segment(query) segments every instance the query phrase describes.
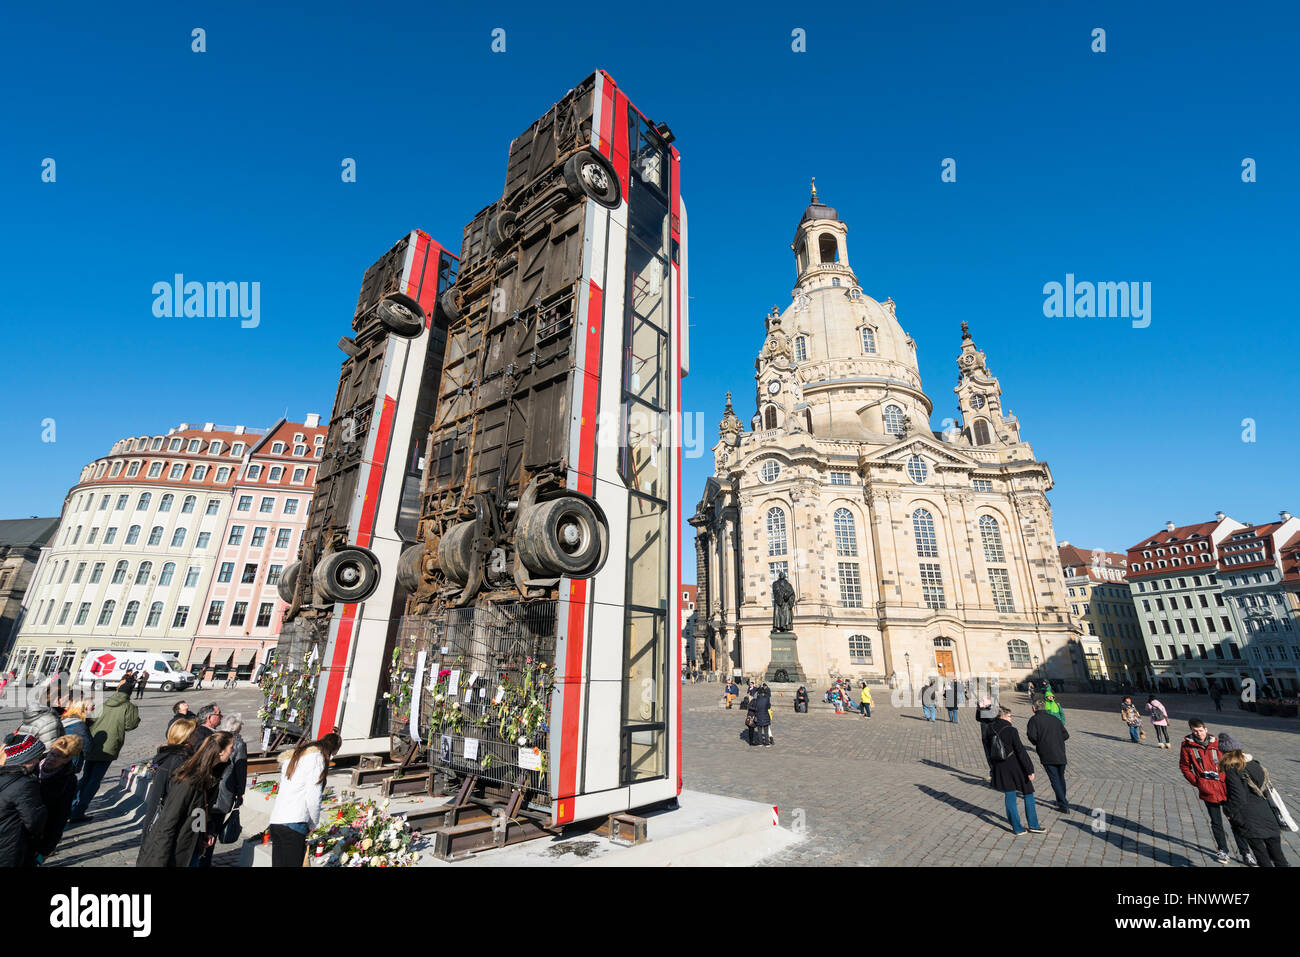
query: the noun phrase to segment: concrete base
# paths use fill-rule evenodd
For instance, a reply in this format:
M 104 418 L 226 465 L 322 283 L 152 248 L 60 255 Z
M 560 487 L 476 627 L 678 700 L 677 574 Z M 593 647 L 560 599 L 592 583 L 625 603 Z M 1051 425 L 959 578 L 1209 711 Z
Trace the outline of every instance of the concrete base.
M 543 838 L 504 848 L 485 851 L 465 860 L 451 863 L 433 857 L 431 840 L 425 836 L 415 848 L 421 852 L 420 867 L 541 866 L 749 866 L 780 853 L 801 839 L 775 824 L 773 806 L 723 796 L 685 790 L 675 808 L 647 813 L 647 842 L 631 847 L 617 844 L 592 832 L 602 821 L 572 827 L 560 838 Z M 271 848 L 252 839 L 268 826 L 275 797 L 262 792 L 248 791 L 240 814 L 246 841 L 241 856 L 243 866 L 271 866 Z M 403 796 L 391 797 L 387 809 L 394 814 L 430 810 L 451 802 L 451 797 Z M 333 798 L 322 804 L 322 819 L 327 821 L 345 791 L 351 791 L 349 771 L 337 771 L 327 777 L 327 787 L 333 789 Z M 382 803 L 379 785 L 357 789 L 359 800 L 369 796 Z

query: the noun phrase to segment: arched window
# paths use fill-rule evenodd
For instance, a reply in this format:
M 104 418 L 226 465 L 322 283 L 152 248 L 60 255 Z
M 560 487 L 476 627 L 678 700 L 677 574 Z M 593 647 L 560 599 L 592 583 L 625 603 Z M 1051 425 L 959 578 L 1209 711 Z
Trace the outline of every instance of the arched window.
M 807 336 L 797 336 L 794 341 L 794 357 L 796 362 L 803 362 L 807 360 Z
M 938 553 L 933 516 L 929 511 L 923 508 L 918 508 L 913 512 L 912 519 L 918 557 L 937 557 Z
M 159 624 L 163 610 L 163 602 L 158 601 L 151 604 L 145 627 L 155 627 Z
M 162 526 L 156 526 L 152 528 L 147 544 L 150 546 L 155 546 L 160 544 L 164 530 Z
M 180 547 L 183 545 L 186 535 L 186 528 L 176 528 L 171 541 L 171 547 Z
M 875 333 L 873 329 L 869 327 L 862 327 L 861 332 L 862 348 L 864 354 L 876 354 L 876 344 Z
M 159 506 L 159 512 L 166 512 L 170 511 L 174 500 L 173 494 L 169 493 L 162 496 Z
M 135 585 L 146 584 L 152 571 L 152 562 L 148 561 L 143 561 L 139 567 L 134 581 Z
M 161 586 L 165 586 L 170 585 L 176 566 L 174 562 L 167 562 L 162 569 L 158 583 Z
M 839 253 L 837 240 L 833 234 L 822 234 L 819 238 L 819 253 L 821 263 L 835 263 L 839 261 Z
M 810 409 L 805 409 L 804 412 L 805 422 L 806 428 L 809 434 L 813 434 L 813 421 Z
M 764 412 L 764 429 L 773 429 L 777 428 L 777 416 L 775 407 L 769 405 Z
M 986 562 L 993 563 L 1002 563 L 1006 561 L 1000 533 L 999 523 L 993 516 L 984 515 L 979 518 L 979 525 L 980 535 L 984 550 Z
M 97 621 L 97 626 L 106 626 L 110 624 L 111 618 L 115 609 L 116 604 L 115 600 L 108 600 L 103 603 L 100 616 Z
M 982 419 L 977 419 L 974 425 L 974 445 L 983 445 L 991 443 L 991 435 L 987 421 Z
M 900 406 L 894 405 L 889 405 L 884 408 L 883 417 L 886 433 L 892 435 L 899 436 L 903 434 L 903 412 Z
M 194 510 L 196 502 L 196 496 L 192 495 L 187 495 L 183 501 L 182 510 L 181 508 L 182 513 L 192 513 Z
M 130 601 L 125 609 L 121 623 L 122 627 L 128 627 L 134 625 L 137 616 L 140 603 L 139 601 Z
M 151 493 L 147 492 L 143 492 L 140 496 L 135 510 L 145 510 L 148 508 L 151 501 Z
M 116 564 L 114 573 L 111 580 L 111 584 L 119 584 L 124 582 L 128 571 L 128 561 L 122 560 Z
M 833 521 L 836 549 L 836 555 L 841 556 L 858 556 L 855 525 L 852 513 L 846 508 L 839 508 L 834 512 Z
M 132 525 L 129 530 L 124 544 L 132 545 L 137 543 L 141 530 L 141 526 L 137 525 Z
M 1007 642 L 1007 648 L 1010 665 L 1014 667 L 1026 668 L 1030 667 L 1029 645 L 1023 639 L 1012 639 Z
M 767 535 L 769 556 L 785 555 L 787 551 L 786 526 L 786 517 L 784 511 L 778 507 L 772 507 L 767 514 Z

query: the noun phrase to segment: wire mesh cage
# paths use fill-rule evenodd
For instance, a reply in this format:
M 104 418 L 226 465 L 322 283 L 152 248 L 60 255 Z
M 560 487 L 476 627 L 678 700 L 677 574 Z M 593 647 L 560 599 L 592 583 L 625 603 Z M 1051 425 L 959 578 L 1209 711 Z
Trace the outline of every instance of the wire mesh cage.
M 388 690 L 384 695 L 388 708 L 390 737 L 396 742 L 411 743 L 422 746 L 422 741 L 412 742 L 410 732 L 411 711 L 421 653 L 424 653 L 426 664 L 440 628 L 434 620 L 426 617 L 408 616 L 402 619 L 389 663 Z M 428 686 L 422 680 L 422 687 Z
M 310 724 L 320 666 L 320 641 L 310 621 L 293 621 L 285 624 L 275 648 L 271 653 L 259 684 L 264 697 L 263 707 L 258 712 L 264 726 L 298 736 L 305 734 Z
M 428 750 L 430 766 L 460 776 L 472 774 L 489 783 L 522 788 L 531 807 L 549 808 L 549 738 L 556 638 L 556 601 L 492 603 L 450 610 L 439 618 L 429 619 L 429 667 L 423 676 L 417 727 Z

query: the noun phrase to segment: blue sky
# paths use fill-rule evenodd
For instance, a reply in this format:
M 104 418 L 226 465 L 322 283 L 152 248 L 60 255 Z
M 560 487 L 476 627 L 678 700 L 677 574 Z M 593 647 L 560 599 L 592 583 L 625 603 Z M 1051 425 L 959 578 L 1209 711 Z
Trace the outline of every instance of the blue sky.
M 0 32 L 0 68 L 5 90 L 0 164 L 0 321 L 11 337 L 0 497 L 2 517 L 56 514 L 79 469 L 124 435 L 160 432 L 183 421 L 267 426 L 283 413 L 330 412 L 341 353 L 363 269 L 411 227 L 458 249 L 462 224 L 501 192 L 508 141 L 593 68 L 607 68 L 642 110 L 676 132 L 691 223 L 692 365 L 684 402 L 715 427 L 729 388 L 744 420 L 754 413 L 753 367 L 768 306 L 788 303 L 794 268 L 788 246 L 812 177 L 850 226 L 851 260 L 869 296 L 896 299 L 901 324 L 915 337 L 936 428 L 951 414 L 960 321 L 967 320 L 1035 451 L 1053 467 L 1056 538 L 1121 550 L 1170 520 L 1204 521 L 1218 509 L 1256 523 L 1300 507 L 1292 479 L 1300 460 L 1292 414 L 1298 339 L 1293 295 L 1300 168 L 1293 41 L 1298 15 L 1285 4 L 1039 4 L 744 5 L 740 12 L 662 5 L 406 8 L 323 2 L 309 8 L 282 4 L 10 5 Z M 244 330 L 235 319 L 155 319 L 151 286 L 179 272 L 196 280 L 261 282 L 261 325 Z M 1152 325 L 1136 330 L 1124 319 L 1045 319 L 1042 285 L 1066 277 L 1152 283 Z M 712 467 L 711 455 L 688 463 L 684 499 L 689 514 Z M 207 53 L 191 53 L 191 28 L 206 29 Z M 957 159 L 957 183 L 939 181 L 944 157 Z M 357 159 L 358 182 L 341 182 L 342 158 Z M 1241 182 L 1242 158 L 1257 160 L 1258 183 Z M 1093 28 L 1107 30 L 1107 53 L 1090 52 Z M 791 52 L 792 29 L 807 31 L 807 53 Z M 41 183 L 43 158 L 56 159 L 57 182 Z M 491 30 L 506 30 L 506 53 L 491 53 Z M 57 441 L 41 442 L 43 419 L 56 420 Z M 1255 420 L 1255 442 L 1241 441 L 1245 418 Z

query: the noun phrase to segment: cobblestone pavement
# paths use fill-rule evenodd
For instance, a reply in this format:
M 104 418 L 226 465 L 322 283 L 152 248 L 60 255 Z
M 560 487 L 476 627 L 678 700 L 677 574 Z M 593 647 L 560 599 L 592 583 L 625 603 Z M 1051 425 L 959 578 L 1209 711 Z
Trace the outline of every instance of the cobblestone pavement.
M 1219 866 L 1205 808 L 1178 769 L 1179 747 L 1189 717 L 1201 716 L 1215 733 L 1229 729 L 1266 768 L 1296 817 L 1300 809 L 1300 720 L 1262 717 L 1236 709 L 1230 699 L 1218 715 L 1208 697 L 1161 695 L 1171 715 L 1171 750 L 1156 748 L 1149 721 L 1145 742 L 1132 744 L 1118 714 L 1118 696 L 1060 695 L 1069 733 L 1066 776 L 1071 815 L 1057 813 L 1049 781 L 1033 754 L 1040 823 L 1049 833 L 1014 837 L 1006 820 L 1002 795 L 990 789 L 974 711 L 963 707 L 957 723 L 924 721 L 919 708 L 893 708 L 885 691 L 876 688 L 871 718 L 815 711 L 796 715 L 790 697 L 775 698 L 772 748 L 751 748 L 739 738 L 744 712 L 718 708 L 718 684 L 687 685 L 683 689 L 684 778 L 687 787 L 777 805 L 782 826 L 802 829 L 807 838 L 770 865 L 1018 865 Z M 1022 738 L 1030 710 L 1026 694 L 1003 695 Z M 1300 835 L 1284 832 L 1282 841 L 1289 861 L 1300 866 Z M 1237 867 L 1235 842 L 1228 836 Z
M 141 840 L 143 787 L 138 792 L 121 787 L 121 772 L 152 757 L 165 741 L 165 733 L 175 701 L 185 700 L 193 713 L 207 703 L 218 703 L 224 715 L 240 713 L 245 723 L 243 736 L 252 751 L 260 745 L 260 727 L 256 712 L 262 700 L 257 688 L 245 682 L 237 688 L 178 692 L 146 691 L 145 696 L 134 702 L 140 710 L 141 723 L 137 729 L 128 733 L 119 759 L 111 765 L 102 785 L 89 810 L 93 820 L 67 829 L 58 849 L 46 862 L 46 866 L 134 866 Z M 239 846 L 219 845 L 213 859 L 214 866 L 236 866 L 239 858 Z M 0 728 L 9 733 L 21 723 L 21 710 L 0 709 Z

